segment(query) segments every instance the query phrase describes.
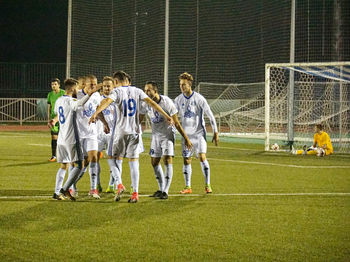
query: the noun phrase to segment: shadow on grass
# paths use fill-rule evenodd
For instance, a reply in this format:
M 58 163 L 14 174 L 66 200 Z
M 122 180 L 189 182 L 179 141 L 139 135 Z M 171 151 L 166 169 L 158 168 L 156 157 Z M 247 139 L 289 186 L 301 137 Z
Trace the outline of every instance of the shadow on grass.
M 74 230 L 97 229 L 101 227 L 105 224 L 116 223 L 116 225 L 123 223 L 131 225 L 142 223 L 142 221 L 149 219 L 156 221 L 162 219 L 162 216 L 168 214 L 183 214 L 190 217 L 195 213 L 197 209 L 208 203 L 202 199 L 211 198 L 203 194 L 203 198 L 199 197 L 194 198 L 190 197 L 170 197 L 170 199 L 163 201 L 148 197 L 140 197 L 140 201 L 135 204 L 128 203 L 129 196 L 125 196 L 117 203 L 113 201 L 113 196 L 105 195 L 100 200 L 96 200 L 89 197 L 79 197 L 76 202 L 68 201 L 59 201 L 51 199 L 48 195 L 51 192 L 45 191 L 31 191 L 19 190 L 11 194 L 15 196 L 23 195 L 32 195 L 34 196 L 43 195 L 43 198 L 38 199 L 30 199 L 30 207 L 26 207 L 29 202 L 28 199 L 15 198 L 1 199 L 2 205 L 11 205 L 11 203 L 18 203 L 19 207 L 15 212 L 0 215 L 0 223 L 3 228 L 30 231 L 37 233 L 51 231 L 60 231 L 64 229 Z M 9 196 L 9 191 L 3 190 L 0 193 Z M 37 203 L 33 207 L 33 202 Z
M 19 163 L 13 164 L 1 165 L 1 167 L 17 167 L 26 166 L 24 167 L 33 166 L 44 165 L 51 164 L 50 162 L 46 161 L 42 161 L 38 162 L 31 162 Z

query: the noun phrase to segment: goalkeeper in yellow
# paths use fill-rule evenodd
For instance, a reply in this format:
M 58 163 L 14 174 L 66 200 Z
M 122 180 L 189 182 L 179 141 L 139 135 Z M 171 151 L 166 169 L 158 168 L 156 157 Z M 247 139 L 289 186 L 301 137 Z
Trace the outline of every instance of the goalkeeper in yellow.
M 315 130 L 313 146 L 307 149 L 305 145 L 303 150 L 293 150 L 292 153 L 298 155 L 306 154 L 309 155 L 326 156 L 334 153 L 333 148 L 330 138 L 330 136 L 323 130 L 323 126 L 321 124 L 317 124 L 316 126 L 315 124 Z

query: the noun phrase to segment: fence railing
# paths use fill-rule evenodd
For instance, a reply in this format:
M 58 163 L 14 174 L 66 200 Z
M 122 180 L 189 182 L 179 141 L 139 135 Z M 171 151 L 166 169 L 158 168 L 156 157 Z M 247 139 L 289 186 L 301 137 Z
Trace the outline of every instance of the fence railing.
M 47 98 L 0 98 L 0 122 L 5 123 L 18 123 L 21 125 L 24 123 L 38 123 L 42 122 L 43 123 L 47 121 Z

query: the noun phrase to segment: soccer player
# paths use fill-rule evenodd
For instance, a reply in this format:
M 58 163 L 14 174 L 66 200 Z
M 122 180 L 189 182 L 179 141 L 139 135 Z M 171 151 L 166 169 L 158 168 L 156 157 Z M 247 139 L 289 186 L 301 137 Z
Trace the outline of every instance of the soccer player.
M 138 192 L 139 178 L 139 142 L 140 138 L 139 109 L 140 102 L 144 101 L 162 114 L 167 121 L 173 123 L 172 118 L 158 105 L 145 94 L 142 90 L 135 87 L 126 85 L 127 81 L 126 75 L 121 71 L 115 73 L 113 77 L 116 81 L 116 85 L 119 84 L 123 86 L 116 88 L 108 98 L 104 99 L 91 117 L 89 122 L 91 123 L 96 121 L 97 115 L 114 102 L 117 110 L 116 127 L 120 130 L 113 130 L 113 139 L 112 154 L 114 158 L 121 157 L 125 157 L 129 158 L 129 162 L 133 192 L 131 197 L 128 202 L 135 203 L 139 200 Z M 115 196 L 114 200 L 119 202 L 123 190 L 118 190 Z M 114 179 L 118 180 L 119 174 L 117 170 L 117 175 Z
M 50 120 L 49 127 L 53 127 L 58 121 L 60 124 L 60 131 L 58 135 L 57 148 L 57 162 L 61 164 L 56 176 L 56 181 L 55 192 L 53 198 L 58 200 L 62 200 L 64 196 L 74 201 L 76 199 L 69 193 L 69 187 L 74 183 L 82 168 L 82 162 L 83 158 L 79 141 L 79 133 L 77 129 L 76 114 L 78 107 L 84 105 L 88 100 L 92 93 L 96 91 L 96 88 L 88 90 L 88 93 L 78 101 L 71 97 L 77 93 L 78 81 L 74 79 L 66 79 L 64 83 L 65 89 L 65 94 L 56 101 L 54 112 L 57 114 L 54 119 Z M 66 171 L 70 163 L 76 163 L 77 167 L 72 168 L 68 178 L 64 186 L 62 186 Z
M 315 131 L 314 138 L 313 146 L 307 149 L 305 145 L 303 150 L 297 150 L 293 149 L 291 153 L 298 155 L 305 155 L 305 154 L 309 155 L 326 156 L 334 153 L 332 144 L 330 138 L 330 136 L 323 130 L 323 126 L 320 124 L 316 124 L 314 128 Z
M 48 94 L 47 98 L 48 108 L 47 114 L 48 118 L 48 125 L 50 121 L 50 120 L 54 118 L 56 116 L 54 112 L 55 104 L 58 98 L 64 95 L 64 90 L 60 89 L 60 80 L 57 78 L 55 78 L 51 80 L 51 85 L 52 91 Z M 59 124 L 57 121 L 56 125 L 51 128 L 51 145 L 52 155 L 50 159 L 48 160 L 51 162 L 55 162 L 56 160 L 56 155 L 57 141 L 59 129 Z
M 168 193 L 171 183 L 173 175 L 173 160 L 174 154 L 175 132 L 173 126 L 169 125 L 162 115 L 148 105 L 147 111 L 151 121 L 152 130 L 150 151 L 151 161 L 159 188 L 160 189 L 150 196 L 154 197 L 158 197 L 161 199 L 168 199 Z M 145 84 L 145 93 L 165 111 L 170 116 L 171 116 L 179 133 L 183 136 L 187 149 L 191 149 L 192 144 L 188 137 L 185 133 L 180 123 L 176 114 L 177 110 L 172 100 L 168 97 L 158 93 L 158 83 L 150 81 Z M 160 162 L 162 155 L 163 157 L 165 171 L 165 175 L 163 174 L 163 170 Z
M 205 181 L 205 193 L 212 193 L 212 189 L 210 183 L 210 167 L 206 155 L 207 150 L 206 133 L 204 117 L 204 113 L 209 117 L 211 126 L 213 131 L 213 141 L 217 147 L 219 141 L 217 125 L 216 124 L 215 118 L 205 98 L 198 93 L 192 90 L 193 76 L 186 72 L 179 76 L 180 88 L 182 92 L 175 100 L 175 104 L 179 113 L 182 125 L 186 133 L 190 139 L 193 145 L 192 151 L 187 149 L 183 138 L 182 141 L 182 151 L 184 163 L 183 168 L 183 172 L 185 180 L 185 188 L 179 193 L 188 194 L 192 193 L 191 184 L 191 176 L 192 172 L 191 161 L 194 150 L 199 158 Z
M 93 115 L 101 101 L 101 95 L 97 92 L 95 92 L 84 105 L 77 110 L 77 116 L 80 141 L 83 151 L 85 163 L 85 167 L 89 166 L 89 172 L 91 185 L 89 195 L 96 199 L 100 198 L 99 194 L 97 190 L 97 174 L 98 170 L 97 163 L 98 158 L 97 157 L 98 147 L 97 130 L 96 123 L 89 125 L 89 118 Z M 85 87 L 77 92 L 77 99 L 79 100 L 86 95 L 87 92 L 96 88 L 97 86 L 97 79 L 94 75 L 90 75 L 85 78 Z M 76 183 L 83 175 L 86 170 L 83 169 Z M 72 187 L 73 191 L 76 191 L 76 187 Z

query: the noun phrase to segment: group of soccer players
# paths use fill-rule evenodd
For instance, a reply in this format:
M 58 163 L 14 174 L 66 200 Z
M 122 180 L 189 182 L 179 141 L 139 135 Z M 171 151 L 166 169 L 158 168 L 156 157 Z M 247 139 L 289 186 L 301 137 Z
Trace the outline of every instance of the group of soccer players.
M 192 193 L 191 184 L 191 159 L 194 152 L 199 159 L 205 181 L 205 193 L 211 193 L 212 189 L 210 185 L 210 167 L 206 157 L 207 147 L 204 114 L 208 115 L 213 131 L 213 142 L 218 145 L 218 130 L 214 116 L 205 98 L 198 93 L 192 90 L 193 77 L 188 73 L 184 73 L 179 76 L 180 89 L 182 93 L 173 101 L 168 97 L 158 93 L 158 83 L 150 81 L 145 84 L 144 91 L 131 85 L 131 77 L 123 71 L 118 71 L 111 77 L 105 77 L 100 85 L 96 77 L 92 75 L 76 79 L 68 79 L 64 81 L 65 94 L 57 99 L 53 107 L 54 118 L 52 113 L 49 125 L 52 129 L 59 122 L 59 130 L 57 142 L 57 162 L 61 164 L 56 176 L 56 182 L 54 198 L 60 200 L 67 198 L 74 201 L 77 194 L 77 182 L 88 169 L 90 177 L 91 187 L 89 194 L 94 198 L 100 198 L 101 187 L 100 182 L 100 168 L 99 164 L 100 152 L 106 149 L 110 174 L 109 186 L 106 192 L 115 192 L 114 200 L 119 202 L 126 189 L 122 182 L 122 162 L 125 157 L 129 159 L 132 193 L 128 202 L 135 203 L 139 200 L 139 155 L 143 150 L 141 122 L 146 113 L 150 117 L 152 130 L 150 151 L 151 161 L 159 188 L 152 196 L 162 199 L 167 199 L 173 175 L 173 162 L 176 128 L 182 136 L 183 171 L 185 182 L 185 188 L 179 193 L 186 194 Z M 63 180 L 68 169 L 68 178 L 63 186 Z M 160 162 L 162 156 L 164 164 L 164 172 Z

